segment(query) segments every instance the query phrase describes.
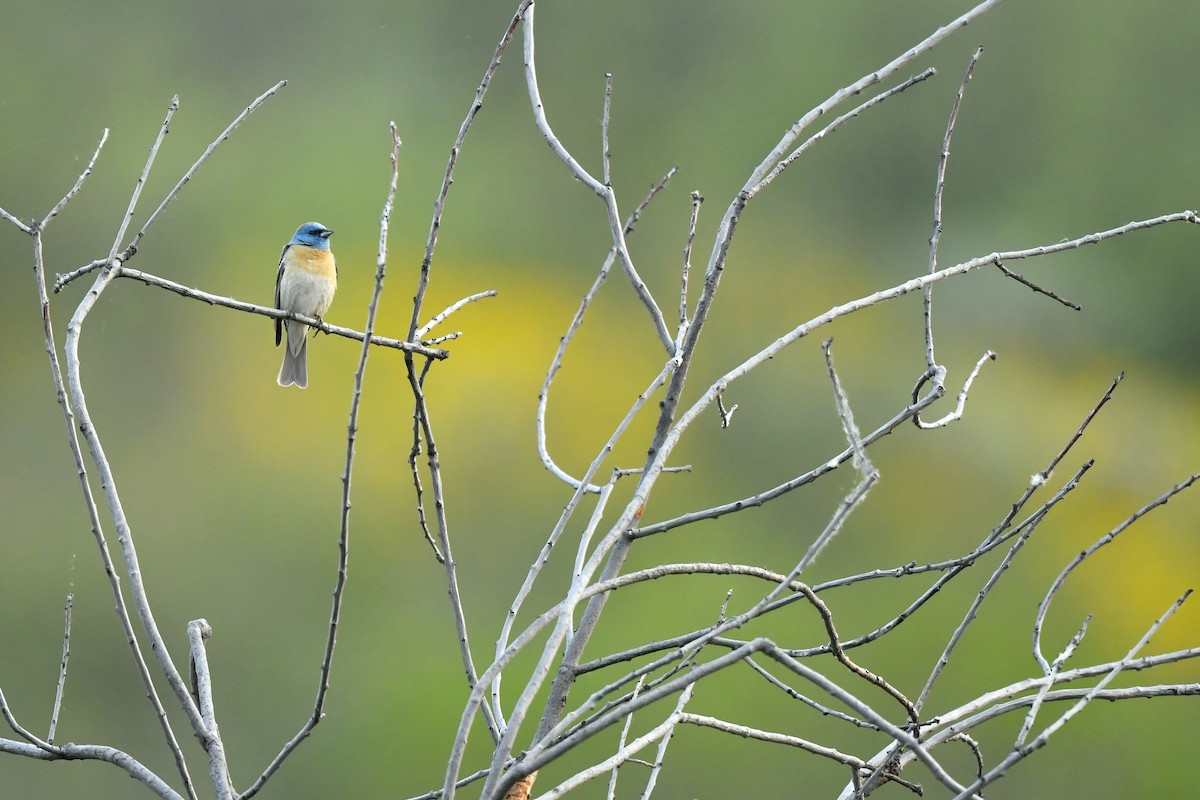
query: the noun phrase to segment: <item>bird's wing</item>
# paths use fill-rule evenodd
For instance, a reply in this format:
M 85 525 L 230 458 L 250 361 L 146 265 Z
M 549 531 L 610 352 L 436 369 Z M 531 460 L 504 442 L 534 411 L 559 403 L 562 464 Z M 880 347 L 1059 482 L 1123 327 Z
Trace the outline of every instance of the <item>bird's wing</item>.
M 287 253 L 291 245 L 288 243 L 282 250 L 278 268 L 275 289 L 274 300 L 275 308 L 282 309 L 280 289 L 284 270 L 284 262 Z M 282 335 L 282 320 L 276 318 L 274 323 L 275 335 L 275 343 L 278 348 L 281 341 Z

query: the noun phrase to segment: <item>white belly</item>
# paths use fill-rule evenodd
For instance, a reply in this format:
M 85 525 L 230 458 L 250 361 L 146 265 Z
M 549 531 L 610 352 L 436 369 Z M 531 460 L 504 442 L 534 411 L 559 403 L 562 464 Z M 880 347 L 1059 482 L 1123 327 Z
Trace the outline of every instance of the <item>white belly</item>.
M 283 310 L 314 317 L 322 317 L 330 307 L 336 287 L 335 280 L 320 276 L 303 269 L 290 269 L 283 274 L 280 286 L 280 306 Z

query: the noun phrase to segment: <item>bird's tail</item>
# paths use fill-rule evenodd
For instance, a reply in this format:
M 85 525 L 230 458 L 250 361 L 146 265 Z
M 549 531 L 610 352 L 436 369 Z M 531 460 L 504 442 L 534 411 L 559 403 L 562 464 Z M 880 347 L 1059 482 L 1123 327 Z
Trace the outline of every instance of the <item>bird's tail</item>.
M 306 358 L 308 326 L 294 321 L 286 321 L 287 337 L 282 364 L 277 381 L 280 386 L 286 386 L 294 384 L 300 388 L 306 388 L 308 382 Z

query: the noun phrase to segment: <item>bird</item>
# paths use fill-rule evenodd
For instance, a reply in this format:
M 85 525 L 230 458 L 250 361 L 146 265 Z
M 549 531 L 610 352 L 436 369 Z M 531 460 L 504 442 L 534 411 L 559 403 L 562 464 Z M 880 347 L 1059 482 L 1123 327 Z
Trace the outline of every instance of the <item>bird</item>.
M 336 289 L 337 279 L 336 261 L 330 249 L 329 238 L 334 231 L 317 222 L 309 222 L 300 226 L 293 237 L 283 248 L 278 267 L 274 304 L 277 309 L 320 319 L 330 307 Z M 287 330 L 283 359 L 277 381 L 280 386 L 294 385 L 304 389 L 308 384 L 306 357 L 308 325 L 295 320 L 275 319 L 275 340 L 277 348 L 283 338 L 283 327 Z

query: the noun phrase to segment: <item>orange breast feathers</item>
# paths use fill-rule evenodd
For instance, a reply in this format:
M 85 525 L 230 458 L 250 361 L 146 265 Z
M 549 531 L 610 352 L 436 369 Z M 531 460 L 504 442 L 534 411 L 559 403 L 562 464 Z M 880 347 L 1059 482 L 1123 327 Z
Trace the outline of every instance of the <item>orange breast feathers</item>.
M 319 249 L 302 245 L 292 245 L 288 248 L 287 259 L 289 268 L 298 269 L 311 274 L 336 281 L 336 263 L 332 252 L 327 249 Z

